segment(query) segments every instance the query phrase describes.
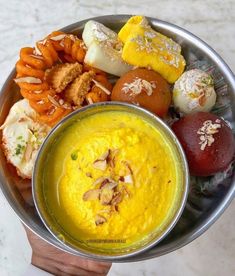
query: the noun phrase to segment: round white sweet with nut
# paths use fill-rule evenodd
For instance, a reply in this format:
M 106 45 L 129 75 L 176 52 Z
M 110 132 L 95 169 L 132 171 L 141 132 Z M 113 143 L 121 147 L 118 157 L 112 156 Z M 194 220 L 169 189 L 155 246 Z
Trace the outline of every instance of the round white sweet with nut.
M 183 73 L 182 75 L 175 83 L 173 91 L 173 100 L 175 108 L 181 112 L 187 114 L 202 111 L 206 112 L 210 111 L 215 104 L 216 100 L 216 94 L 214 89 L 214 85 L 213 78 L 207 73 L 201 70 L 197 69 L 193 69 Z

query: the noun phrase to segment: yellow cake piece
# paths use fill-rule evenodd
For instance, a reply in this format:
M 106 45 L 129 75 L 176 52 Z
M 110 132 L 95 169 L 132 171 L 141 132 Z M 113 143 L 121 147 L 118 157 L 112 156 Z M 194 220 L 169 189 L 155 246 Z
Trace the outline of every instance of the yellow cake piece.
M 144 28 L 140 28 L 140 27 L 149 26 L 148 22 L 146 18 L 142 16 L 132 16 L 121 29 L 118 34 L 119 39 L 124 43 L 126 42 L 130 34 L 134 32 L 143 33 L 144 33 Z
M 185 66 L 185 60 L 181 53 L 181 46 L 171 39 L 158 32 L 154 31 L 148 23 L 147 19 L 142 16 L 132 16 L 127 22 L 120 31 L 118 35 L 120 39 L 124 44 L 122 55 L 123 60 L 132 65 L 140 67 L 149 67 L 162 75 L 169 83 L 173 83 L 180 77 L 184 70 Z

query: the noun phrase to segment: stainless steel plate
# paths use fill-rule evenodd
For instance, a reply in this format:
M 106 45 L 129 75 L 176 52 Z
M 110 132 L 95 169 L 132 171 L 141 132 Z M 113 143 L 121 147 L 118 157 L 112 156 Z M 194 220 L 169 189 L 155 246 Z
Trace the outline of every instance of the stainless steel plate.
M 230 203 L 235 194 L 235 174 L 232 166 L 225 174 L 220 174 L 212 178 L 192 178 L 190 192 L 186 207 L 181 218 L 173 230 L 161 243 L 142 254 L 116 261 L 128 262 L 148 259 L 166 254 L 179 248 L 187 244 L 199 236 L 209 228 L 219 217 Z M 181 44 L 184 57 L 189 65 L 197 63 L 197 66 L 206 66 L 210 68 L 214 68 L 215 75 L 222 80 L 224 92 L 226 98 L 225 103 L 215 110 L 216 113 L 224 117 L 233 127 L 235 124 L 234 115 L 235 109 L 235 77 L 229 68 L 216 52 L 205 43 L 190 33 L 174 25 L 153 18 L 149 18 L 154 28 L 172 38 Z M 17 176 L 13 167 L 7 163 L 2 150 L 0 150 L 0 185 L 5 196 L 11 206 L 23 223 L 27 226 L 35 233 L 46 241 L 57 247 L 70 253 L 74 253 L 60 243 L 48 232 L 39 218 L 32 202 L 31 187 L 30 182 L 21 179 Z M 15 74 L 14 70 L 8 78 L 2 89 L 0 96 L 0 125 L 4 122 L 10 108 L 20 97 L 18 90 L 13 81 Z M 119 30 L 129 17 L 128 15 L 112 15 L 92 18 L 102 23 L 115 30 Z M 62 29 L 66 32 L 81 34 L 86 20 L 71 25 Z

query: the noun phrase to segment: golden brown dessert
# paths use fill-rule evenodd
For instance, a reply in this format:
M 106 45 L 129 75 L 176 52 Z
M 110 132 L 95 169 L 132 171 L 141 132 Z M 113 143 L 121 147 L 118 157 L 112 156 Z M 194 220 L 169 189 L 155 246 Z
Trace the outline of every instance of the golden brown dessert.
M 122 101 L 131 103 L 139 105 L 153 112 L 159 116 L 164 117 L 168 110 L 169 106 L 171 102 L 171 95 L 170 88 L 167 82 L 157 73 L 152 70 L 144 69 L 138 69 L 132 70 L 127 73 L 120 78 L 115 85 L 112 92 L 111 100 L 116 101 Z
M 86 96 L 90 90 L 92 84 L 92 80 L 95 76 L 95 74 L 93 71 L 89 71 L 84 73 L 75 79 L 67 89 L 66 87 L 65 94 L 65 98 L 68 102 L 72 103 L 77 106 L 81 106 Z
M 49 85 L 58 93 L 62 92 L 68 85 L 69 84 L 82 73 L 82 65 L 78 63 L 67 63 L 63 64 L 59 64 L 53 67 L 48 74 L 46 79 L 47 79 Z

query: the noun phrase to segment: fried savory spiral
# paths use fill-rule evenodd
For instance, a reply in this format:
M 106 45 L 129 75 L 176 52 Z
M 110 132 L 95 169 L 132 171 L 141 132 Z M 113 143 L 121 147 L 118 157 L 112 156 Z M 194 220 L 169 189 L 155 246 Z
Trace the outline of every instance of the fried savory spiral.
M 20 58 L 16 65 L 16 69 L 17 75 L 15 81 L 19 85 L 22 96 L 29 100 L 30 105 L 39 113 L 39 120 L 49 125 L 53 125 L 72 110 L 72 106 L 63 100 L 63 96 L 56 92 L 48 83 L 45 77 L 45 72 L 57 63 L 67 62 L 72 63 L 77 63 L 75 62 L 83 63 L 86 51 L 82 41 L 72 34 L 66 34 L 60 31 L 52 32 L 52 33 L 43 40 L 37 42 L 35 47 L 26 47 L 21 49 L 20 54 Z

